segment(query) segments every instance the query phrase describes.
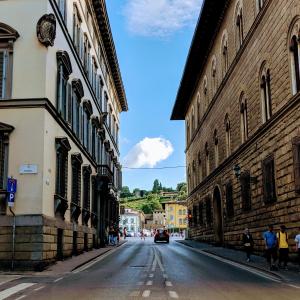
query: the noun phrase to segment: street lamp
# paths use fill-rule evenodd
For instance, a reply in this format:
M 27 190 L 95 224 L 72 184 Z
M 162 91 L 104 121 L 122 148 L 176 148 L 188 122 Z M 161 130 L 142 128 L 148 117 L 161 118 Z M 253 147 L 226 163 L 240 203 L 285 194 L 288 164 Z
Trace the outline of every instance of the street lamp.
M 237 179 L 239 179 L 241 175 L 241 166 L 240 168 L 239 164 L 235 164 L 237 165 L 234 165 L 233 170 L 235 175 Z M 257 184 L 258 180 L 257 181 L 257 177 L 251 177 L 250 175 L 250 182 L 254 184 Z

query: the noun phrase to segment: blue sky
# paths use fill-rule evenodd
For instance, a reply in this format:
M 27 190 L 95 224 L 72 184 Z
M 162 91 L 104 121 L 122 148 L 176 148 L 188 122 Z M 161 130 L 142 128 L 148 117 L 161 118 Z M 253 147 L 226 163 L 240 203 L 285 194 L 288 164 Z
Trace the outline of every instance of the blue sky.
M 186 59 L 201 5 L 202 0 L 108 0 L 106 3 L 111 26 L 129 106 L 129 111 L 121 114 L 121 127 L 120 140 L 121 162 L 124 167 L 151 167 L 158 168 L 168 166 L 185 166 L 184 143 L 184 121 L 170 121 L 170 117 Z M 177 183 L 185 181 L 185 168 L 178 169 L 148 170 L 131 170 L 123 169 L 123 184 L 132 188 L 151 189 L 155 178 L 159 179 L 165 187 L 176 187 Z

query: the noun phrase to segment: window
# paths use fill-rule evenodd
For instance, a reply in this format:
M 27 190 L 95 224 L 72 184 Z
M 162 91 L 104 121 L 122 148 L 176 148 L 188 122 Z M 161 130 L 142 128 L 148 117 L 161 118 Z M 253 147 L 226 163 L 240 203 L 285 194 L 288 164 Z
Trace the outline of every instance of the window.
M 66 24 L 67 11 L 66 8 L 66 0 L 58 0 L 58 5 L 60 13 L 62 17 Z
M 217 71 L 216 67 L 217 68 L 216 58 L 217 57 L 213 56 L 212 63 L 211 71 L 212 85 L 212 92 L 213 96 L 215 95 L 217 88 Z
M 225 119 L 225 135 L 226 151 L 226 157 L 229 157 L 231 153 L 231 138 L 230 123 L 228 114 L 226 114 Z
M 170 215 L 170 221 L 174 221 L 174 215 Z
M 294 137 L 292 141 L 293 153 L 294 171 L 295 188 L 296 192 L 300 193 L 300 137 Z
M 267 122 L 271 117 L 272 113 L 271 96 L 270 79 L 270 71 L 268 68 L 267 70 L 265 65 L 263 65 L 260 78 L 261 98 L 262 115 L 262 119 L 263 123 Z
M 102 100 L 103 90 L 104 84 L 102 79 L 100 75 L 98 77 L 97 75 L 96 90 L 96 97 L 100 107 L 102 110 Z
M 192 106 L 192 110 L 191 125 L 191 135 L 192 137 L 195 132 L 196 125 L 195 120 L 194 106 L 193 108 Z
M 200 100 L 200 96 L 198 93 L 197 100 L 197 126 L 201 125 L 200 124 L 201 118 L 201 105 Z
M 74 5 L 73 14 L 73 41 L 76 49 L 82 60 L 83 56 L 83 45 L 82 41 L 83 37 L 81 29 L 81 19 L 77 6 Z
M 250 173 L 248 172 L 243 172 L 240 177 L 241 189 L 242 207 L 243 211 L 247 211 L 251 210 L 251 180 Z
M 234 211 L 233 194 L 233 187 L 231 182 L 228 182 L 225 187 L 226 195 L 226 205 L 227 217 L 231 217 L 234 216 Z
M 84 100 L 83 105 L 83 112 L 84 110 L 83 117 L 83 144 L 88 151 L 91 152 L 91 128 L 90 130 L 91 124 L 90 119 L 93 112 L 93 110 L 91 102 L 88 100 Z
M 192 167 L 192 179 L 193 177 L 192 189 L 194 189 L 197 185 L 197 181 L 196 168 L 196 164 L 195 160 L 193 160 Z
M 206 221 L 207 225 L 213 224 L 212 223 L 212 213 L 211 204 L 210 197 L 207 197 L 205 201 L 206 211 Z
M 204 210 L 203 209 L 203 202 L 202 200 L 199 204 L 199 225 L 202 226 L 203 226 L 204 222 L 203 215 Z
M 209 156 L 209 152 L 208 143 L 206 143 L 205 146 L 205 161 L 206 171 L 206 175 L 207 177 L 210 173 L 210 165 Z
M 179 209 L 179 215 L 182 215 L 182 211 L 183 210 Z
M 247 106 L 247 102 L 244 96 L 244 93 L 242 93 L 240 99 L 240 110 L 241 128 L 241 142 L 243 143 L 247 140 L 248 136 L 248 121 Z
M 238 2 L 236 8 L 236 16 L 235 20 L 236 26 L 236 43 L 237 49 L 238 51 L 243 42 L 244 36 L 244 30 L 243 25 L 244 27 L 243 20 L 243 11 L 240 2 Z
M 202 168 L 202 166 L 201 155 L 199 151 L 198 156 L 198 171 L 199 179 L 199 183 L 201 183 L 203 179 Z
M 264 0 L 256 0 L 257 8 L 258 13 L 263 7 L 264 3 Z
M 219 164 L 219 153 L 218 138 L 218 134 L 216 129 L 215 128 L 214 135 L 214 146 L 215 162 L 215 167 L 217 168 Z
M 187 145 L 190 141 L 190 129 L 189 120 L 187 120 L 186 123 L 186 137 L 187 143 L 186 141 Z
M 82 135 L 81 126 L 82 122 L 81 117 L 82 116 L 80 102 L 81 104 L 81 100 L 84 95 L 83 87 L 81 82 L 80 79 L 74 79 L 72 82 L 72 128 L 75 134 L 81 139 L 81 133 Z
M 92 60 L 92 80 L 91 82 L 93 89 L 95 92 L 95 94 L 99 85 L 97 85 L 97 70 L 98 68 L 95 57 L 93 57 Z
M 90 215 L 90 187 L 91 175 L 92 171 L 90 166 L 89 165 L 87 166 L 83 166 L 83 204 L 82 223 L 86 225 L 87 225 Z
M 0 99 L 6 99 L 11 97 L 12 91 L 12 73 L 13 67 L 12 69 L 13 61 L 13 42 L 20 36 L 17 32 L 9 26 L 0 22 L 0 42 L 1 40 L 0 47 Z
M 290 35 L 290 63 L 291 67 L 292 87 L 292 91 L 293 95 L 294 95 L 300 91 L 300 70 L 299 53 L 300 55 L 299 48 L 299 42 L 300 30 L 299 32 L 300 24 L 300 18 L 299 18 L 294 21 Z
M 264 202 L 267 203 L 271 203 L 276 202 L 277 199 L 276 194 L 275 171 L 274 164 L 274 157 L 275 156 L 271 155 L 265 159 L 262 163 L 263 175 L 263 180 L 264 198 Z
M 81 212 L 80 208 L 81 202 L 81 172 L 82 158 L 80 153 L 76 154 L 72 154 L 71 158 L 72 168 L 72 186 L 71 207 L 71 220 L 75 221 L 76 223 L 78 220 L 79 215 Z
M 58 51 L 56 55 L 57 57 L 57 110 L 60 115 L 66 120 L 69 120 L 70 116 L 70 106 L 69 101 L 71 101 L 71 98 L 69 94 L 71 93 L 70 88 L 68 88 L 68 83 L 69 77 L 72 72 L 72 68 L 70 60 L 67 52 L 65 51 Z
M 179 225 L 182 225 L 183 223 L 181 217 L 179 220 Z
M 225 76 L 228 70 L 229 65 L 228 52 L 228 35 L 227 31 L 224 31 L 222 39 L 221 54 L 222 59 L 222 63 L 223 77 Z
M 187 170 L 188 176 L 188 192 L 190 193 L 192 189 L 191 184 L 191 174 L 190 167 L 189 165 Z
M 204 99 L 205 110 L 207 110 L 209 104 L 208 91 L 208 87 L 207 78 L 205 75 L 203 83 L 203 97 L 204 95 L 203 99 Z
M 8 152 L 9 138 L 9 134 L 15 129 L 11 126 L 0 122 L 0 215 L 4 215 L 6 214 L 7 202 L 7 197 L 6 188 L 8 173 Z
M 90 53 L 91 47 L 89 42 L 88 39 L 87 35 L 85 33 L 84 38 L 84 46 L 83 63 L 84 67 L 86 74 L 87 74 L 90 81 L 91 82 L 92 82 L 91 77 L 91 68 L 90 63 L 91 65 Z

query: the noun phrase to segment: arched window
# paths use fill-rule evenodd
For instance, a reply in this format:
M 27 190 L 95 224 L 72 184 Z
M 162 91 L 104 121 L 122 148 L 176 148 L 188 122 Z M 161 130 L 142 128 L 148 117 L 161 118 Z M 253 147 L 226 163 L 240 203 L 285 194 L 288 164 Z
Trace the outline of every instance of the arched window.
M 69 77 L 72 72 L 72 67 L 68 53 L 65 51 L 59 51 L 56 53 L 57 61 L 57 110 L 60 115 L 66 120 L 69 120 L 71 114 L 70 110 L 71 110 L 71 96 L 71 90 L 69 87 L 68 83 Z
M 191 186 L 191 174 L 190 167 L 189 165 L 187 170 L 188 178 L 188 192 L 189 194 L 192 189 Z
M 196 167 L 196 163 L 194 159 L 193 162 L 193 166 L 192 164 L 193 170 L 193 175 L 192 173 L 193 183 L 193 190 L 197 185 L 197 178 Z
M 205 76 L 203 82 L 203 95 L 205 110 L 207 109 L 209 104 L 208 91 L 208 87 L 207 76 Z
M 188 144 L 190 141 L 190 128 L 189 121 L 187 118 L 186 125 L 186 143 Z
M 72 80 L 72 128 L 76 135 L 82 140 L 82 122 L 81 117 L 82 119 L 82 109 L 80 104 L 81 100 L 84 95 L 83 87 L 80 79 L 76 79 Z
M 257 12 L 259 12 L 263 7 L 265 1 L 263 0 L 256 0 Z
M 215 163 L 215 167 L 217 168 L 219 164 L 219 151 L 218 138 L 218 134 L 216 129 L 215 128 L 214 135 L 214 147 Z
M 247 105 L 247 101 L 245 98 L 244 92 L 243 94 L 242 92 L 240 99 L 240 110 L 241 128 L 241 142 L 243 143 L 247 140 L 248 136 L 248 122 Z
M 195 120 L 195 116 L 194 107 L 192 107 L 192 111 L 191 122 L 191 136 L 194 134 L 196 126 Z
M 231 135 L 230 126 L 230 122 L 228 114 L 226 114 L 225 119 L 224 126 L 225 124 L 225 134 L 226 150 L 226 157 L 229 157 L 231 153 Z
M 13 67 L 12 69 L 13 63 L 13 47 L 14 43 L 19 36 L 18 32 L 9 26 L 5 24 L 0 22 L 0 99 L 11 98 L 12 90 L 12 73 Z
M 300 91 L 300 56 L 299 58 L 300 50 L 299 44 L 300 38 L 300 17 L 298 17 L 293 23 L 293 24 L 290 35 L 290 63 L 291 67 L 292 87 L 292 91 L 293 95 L 294 95 Z
M 271 117 L 272 113 L 271 94 L 270 81 L 270 70 L 268 69 L 267 68 L 265 63 L 264 63 L 261 70 L 260 77 L 260 81 L 261 99 L 262 115 L 262 119 L 263 123 L 267 122 Z
M 93 112 L 92 106 L 90 101 L 88 100 L 84 100 L 83 103 L 83 143 L 86 149 L 90 152 L 91 148 L 91 140 L 90 119 Z
M 206 141 L 205 148 L 205 161 L 206 171 L 206 175 L 207 177 L 210 173 L 210 166 L 209 155 L 209 151 L 208 144 Z
M 201 109 L 200 96 L 198 92 L 197 99 L 197 126 L 199 126 L 201 118 Z
M 203 179 L 202 166 L 201 155 L 199 151 L 198 156 L 198 173 L 199 179 L 198 183 L 201 183 Z
M 222 64 L 222 73 L 223 77 L 225 76 L 228 70 L 229 65 L 228 52 L 228 35 L 227 31 L 224 31 L 222 38 L 221 50 Z
M 243 11 L 242 6 L 240 1 L 239 0 L 236 6 L 235 17 L 236 36 L 236 45 L 238 51 L 243 42 L 244 38 L 244 28 Z
M 211 68 L 211 72 L 212 86 L 212 95 L 214 96 L 216 92 L 217 88 L 217 65 L 216 58 L 217 57 L 213 56 Z

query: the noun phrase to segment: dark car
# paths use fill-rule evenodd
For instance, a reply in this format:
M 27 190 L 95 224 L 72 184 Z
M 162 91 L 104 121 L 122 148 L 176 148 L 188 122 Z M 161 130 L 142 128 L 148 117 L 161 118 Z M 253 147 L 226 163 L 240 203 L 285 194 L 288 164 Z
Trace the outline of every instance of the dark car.
M 159 242 L 164 241 L 167 243 L 169 243 L 169 235 L 167 231 L 168 230 L 162 229 L 157 229 L 154 237 L 154 241 L 155 243 Z

